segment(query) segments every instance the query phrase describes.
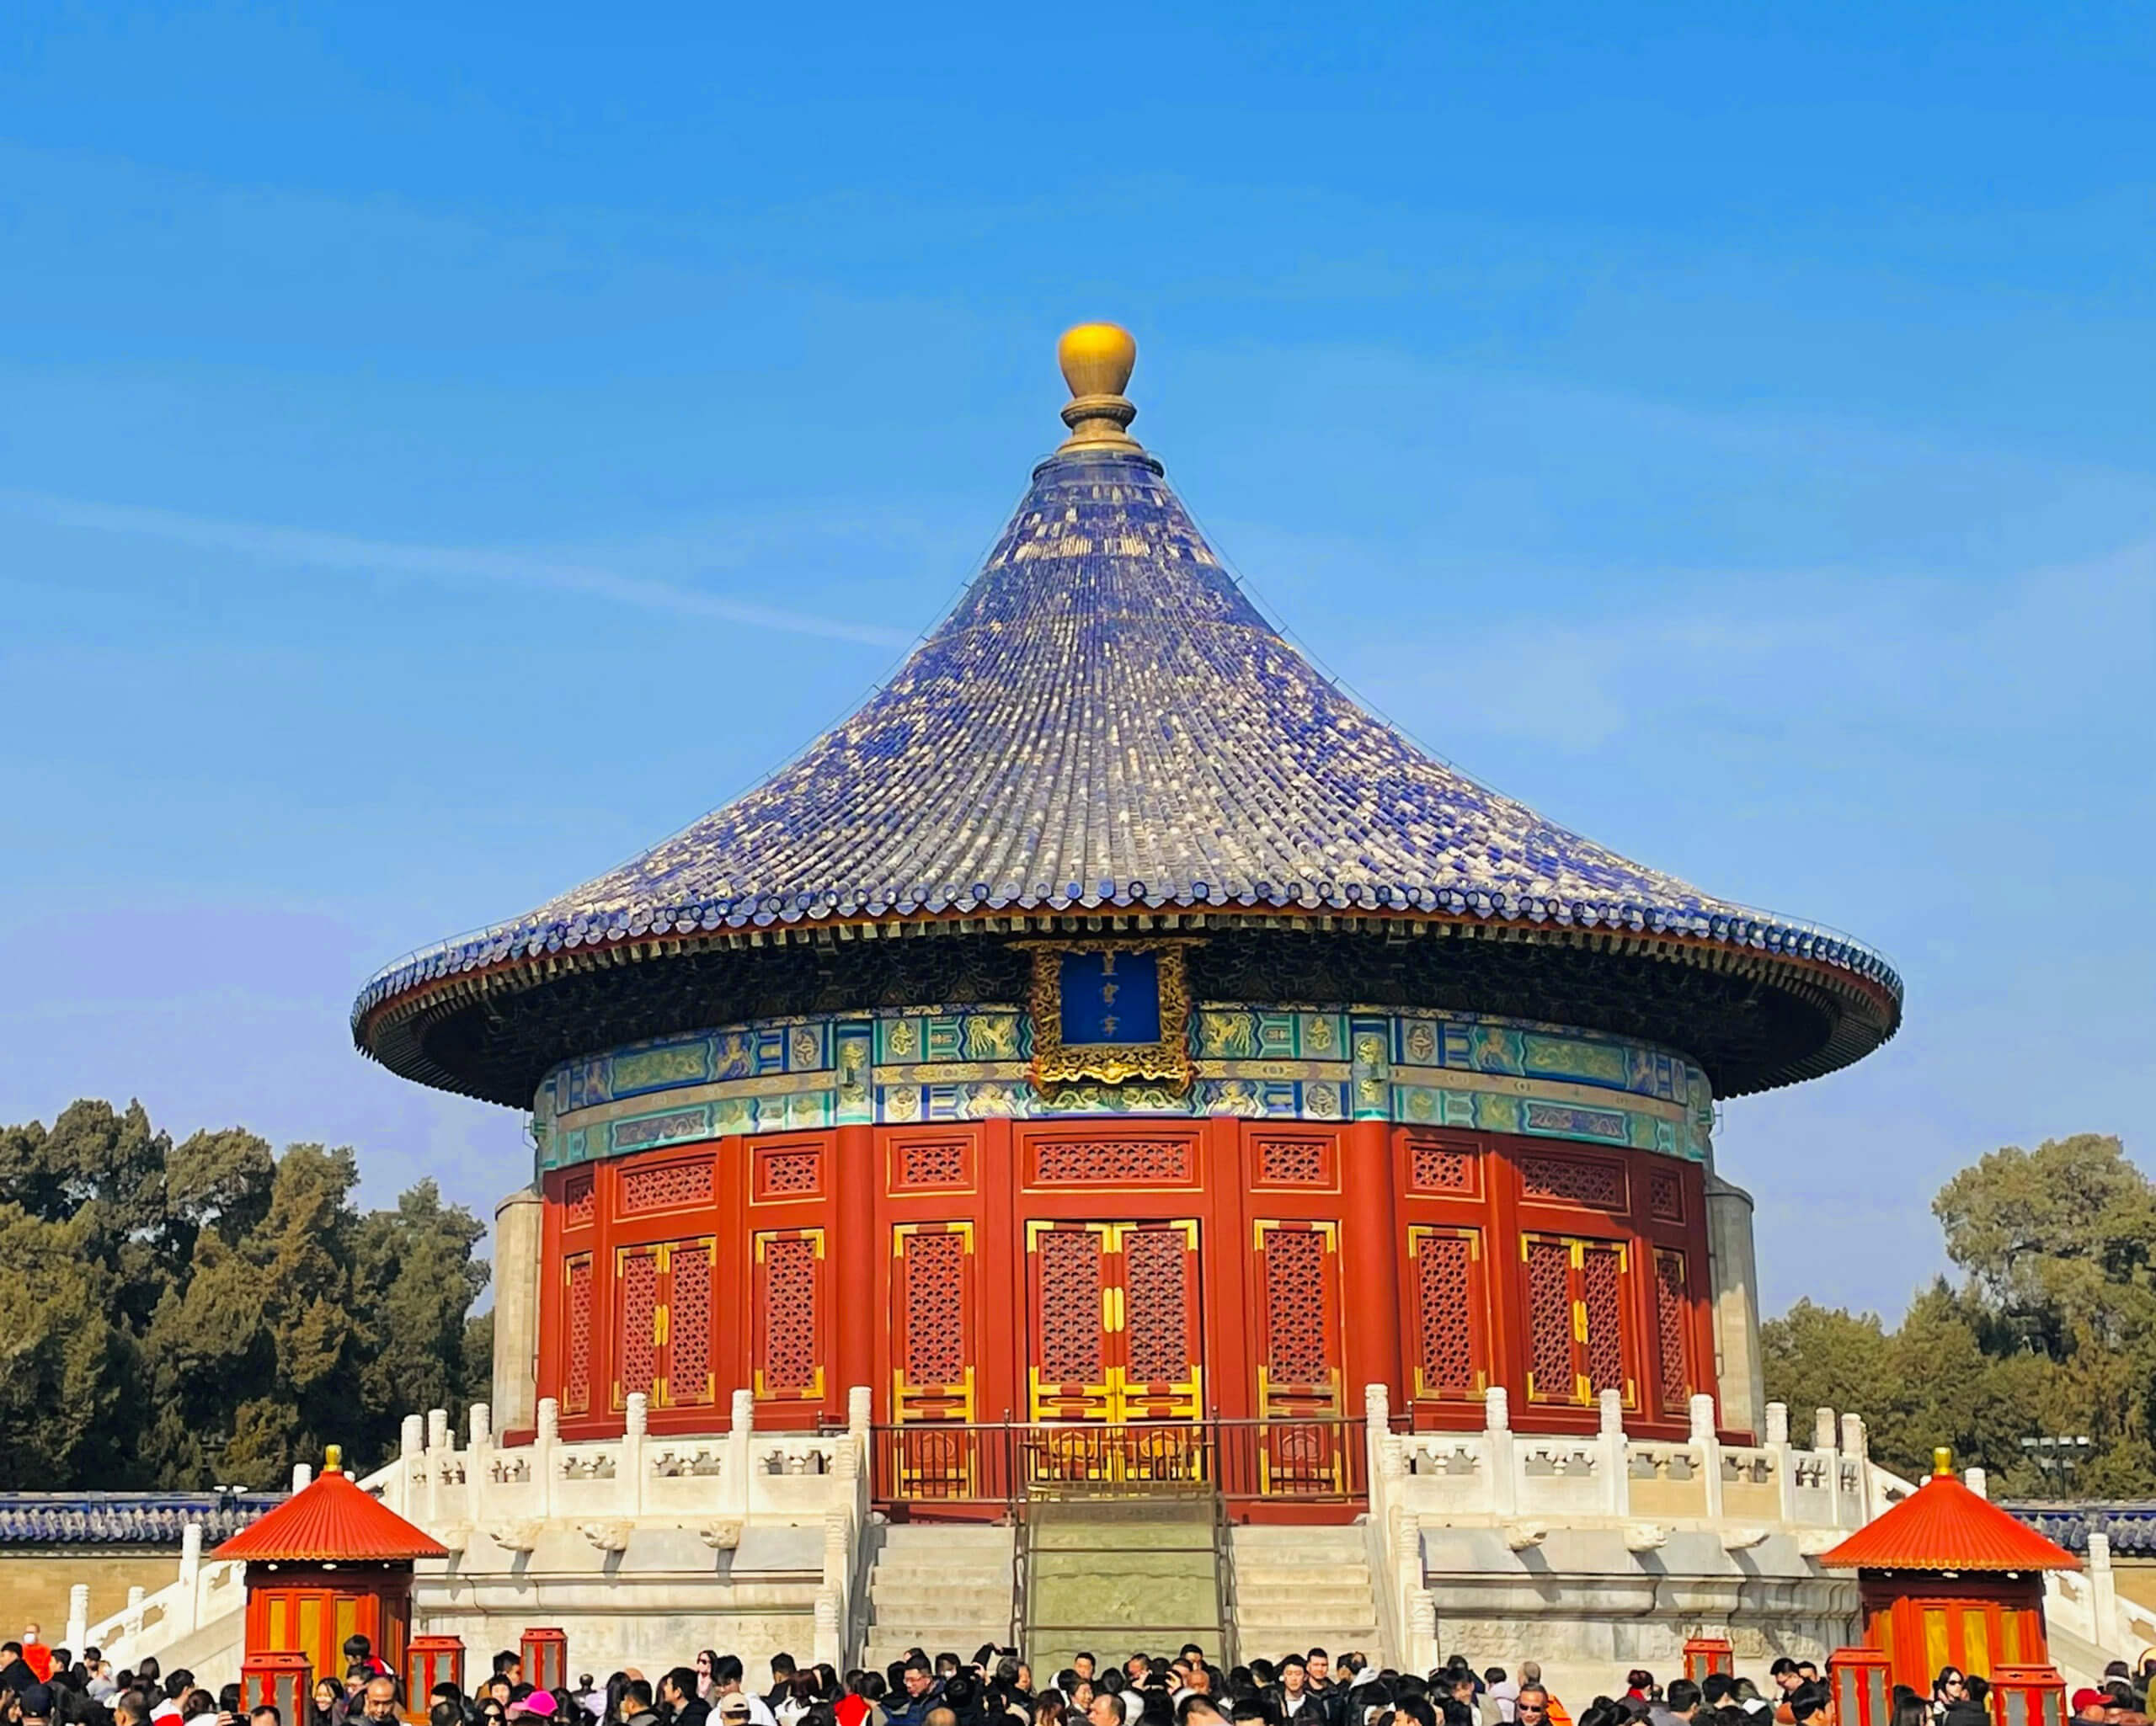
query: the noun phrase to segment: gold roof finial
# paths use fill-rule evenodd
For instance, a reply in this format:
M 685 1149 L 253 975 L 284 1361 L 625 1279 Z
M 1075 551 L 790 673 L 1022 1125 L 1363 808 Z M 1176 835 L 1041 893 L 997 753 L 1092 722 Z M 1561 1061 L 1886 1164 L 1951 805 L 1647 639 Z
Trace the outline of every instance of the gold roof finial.
M 1935 1447 L 1933 1453 L 1934 1468 L 1933 1472 L 1935 1477 L 1951 1476 L 1953 1473 L 1951 1450 L 1945 1446 Z
M 1058 343 L 1058 360 L 1073 398 L 1061 410 L 1061 418 L 1071 431 L 1062 449 L 1096 448 L 1136 450 L 1141 447 L 1127 430 L 1137 411 L 1123 392 L 1134 370 L 1137 350 L 1135 340 L 1127 330 L 1110 322 L 1089 322 L 1067 329 Z
M 341 1446 L 332 1444 L 326 1447 L 323 1471 L 325 1474 L 341 1473 Z

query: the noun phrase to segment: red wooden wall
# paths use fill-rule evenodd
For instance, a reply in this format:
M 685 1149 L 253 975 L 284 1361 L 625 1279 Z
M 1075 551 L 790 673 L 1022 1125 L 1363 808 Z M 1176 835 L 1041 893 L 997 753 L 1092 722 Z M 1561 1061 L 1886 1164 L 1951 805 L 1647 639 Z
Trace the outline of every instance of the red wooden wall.
M 734 1390 L 753 1390 L 761 1426 L 842 1420 L 847 1385 L 871 1384 L 878 1421 L 1360 1414 L 1362 1385 L 1383 1382 L 1420 1426 L 1479 1425 L 1488 1384 L 1506 1384 L 1520 1430 L 1592 1430 L 1599 1390 L 1620 1389 L 1635 1431 L 1681 1435 L 1689 1393 L 1714 1388 L 1701 1170 L 1652 1153 L 1368 1122 L 1345 1125 L 1123 1118 L 842 1128 L 679 1146 L 556 1172 L 547 1178 L 539 1394 L 558 1398 L 565 1437 L 618 1431 L 627 1393 L 645 1391 L 655 1432 L 723 1426 Z

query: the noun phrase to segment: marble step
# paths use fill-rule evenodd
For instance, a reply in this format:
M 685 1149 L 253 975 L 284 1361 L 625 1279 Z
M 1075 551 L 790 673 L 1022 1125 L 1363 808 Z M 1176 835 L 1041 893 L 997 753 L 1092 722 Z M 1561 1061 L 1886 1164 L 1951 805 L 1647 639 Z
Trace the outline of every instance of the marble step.
M 1367 1578 L 1341 1582 L 1289 1584 L 1254 1582 L 1246 1576 L 1238 1576 L 1234 1594 L 1239 1611 L 1264 1611 L 1271 1616 L 1292 1617 L 1297 1615 L 1359 1617 L 1374 1613 L 1373 1596 Z
M 912 1558 L 894 1561 L 887 1557 L 876 1561 L 870 1573 L 870 1589 L 891 1586 L 905 1587 L 979 1585 L 995 1582 L 1008 1589 L 1014 1574 L 1011 1555 L 1006 1552 L 999 1558 L 977 1558 L 968 1555 L 962 1563 L 956 1558 L 942 1563 Z

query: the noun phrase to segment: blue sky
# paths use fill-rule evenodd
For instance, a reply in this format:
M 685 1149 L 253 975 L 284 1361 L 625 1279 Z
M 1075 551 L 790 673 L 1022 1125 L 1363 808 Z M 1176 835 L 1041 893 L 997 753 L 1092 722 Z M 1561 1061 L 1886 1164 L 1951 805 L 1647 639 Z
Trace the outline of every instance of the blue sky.
M 2084 1129 L 2156 1143 L 2151 691 L 2156 663 L 2156 15 L 2145 7 L 987 9 L 23 4 L 0 34 L 0 1120 L 49 1116 L 76 1095 L 140 1095 L 161 1121 L 355 1143 L 376 1200 L 424 1173 L 483 1207 L 522 1176 L 518 1119 L 395 1082 L 350 1053 L 344 1016 L 365 976 L 404 950 L 525 908 L 720 803 L 849 707 L 948 602 L 1059 432 L 1052 340 L 1069 322 L 1108 316 L 1139 333 L 1138 430 L 1251 589 L 1331 669 L 1427 744 L 1558 819 L 1714 892 L 1849 930 L 1892 955 L 1910 985 L 1903 1036 L 1848 1073 L 1726 1109 L 1721 1167 L 1757 1193 L 1766 1305 L 1803 1293 L 1894 1310 L 1940 1260 L 1930 1194 L 1984 1149 Z

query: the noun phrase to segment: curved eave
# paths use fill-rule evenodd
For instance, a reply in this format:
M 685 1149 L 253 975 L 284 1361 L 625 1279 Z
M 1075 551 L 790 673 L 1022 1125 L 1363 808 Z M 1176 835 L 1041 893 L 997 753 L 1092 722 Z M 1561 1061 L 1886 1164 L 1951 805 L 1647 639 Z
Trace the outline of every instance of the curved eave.
M 741 926 L 689 915 L 656 918 L 579 940 L 554 934 L 499 932 L 425 954 L 377 975 L 356 1001 L 350 1022 L 356 1047 L 402 1076 L 446 1090 L 525 1108 L 528 1096 L 501 1094 L 478 1078 L 448 1068 L 427 1053 L 425 1031 L 446 1014 L 508 998 L 576 972 L 721 950 L 942 935 L 1033 935 L 1075 930 L 1195 930 L 1227 926 L 1348 932 L 1375 926 L 1390 935 L 1525 943 L 1630 956 L 1711 970 L 1831 1003 L 1833 1031 L 1826 1041 L 1750 1082 L 1716 1089 L 1720 1096 L 1752 1094 L 1838 1071 L 1889 1040 L 1900 1027 L 1903 985 L 1883 957 L 1860 945 L 1814 930 L 1749 919 L 1700 918 L 1706 930 L 1652 926 L 1663 914 L 1636 911 L 1512 916 L 1468 908 L 1438 913 L 1347 905 L 1339 909 L 1198 905 L 1161 909 L 1106 903 L 1045 909 L 921 908 L 894 914 L 825 917 L 765 913 Z

